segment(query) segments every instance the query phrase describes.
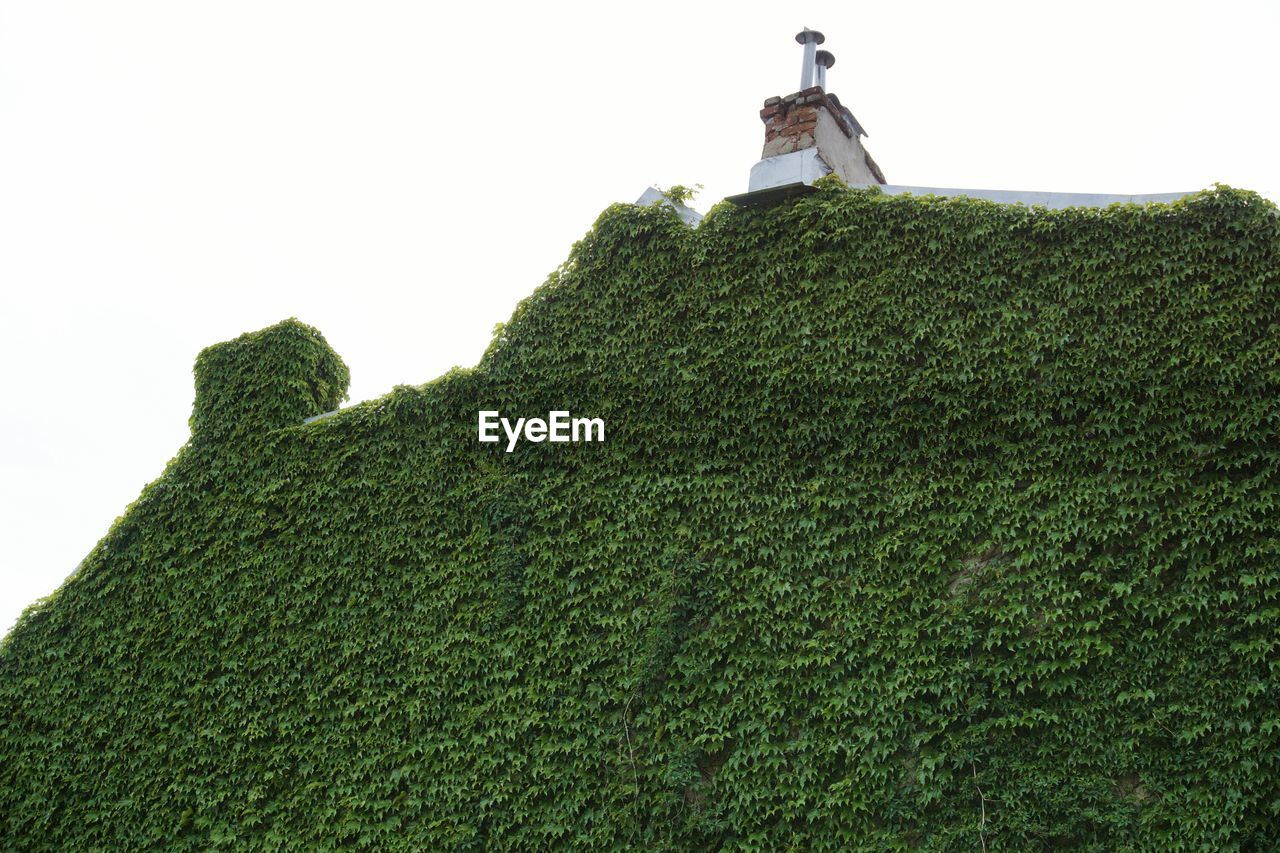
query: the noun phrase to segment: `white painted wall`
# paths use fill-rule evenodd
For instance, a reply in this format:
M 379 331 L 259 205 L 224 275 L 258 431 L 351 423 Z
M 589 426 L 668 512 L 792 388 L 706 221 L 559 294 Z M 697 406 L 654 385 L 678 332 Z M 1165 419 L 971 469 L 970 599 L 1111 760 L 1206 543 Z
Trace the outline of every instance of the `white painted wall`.
M 849 185 L 862 185 L 879 183 L 866 163 L 866 151 L 857 137 L 846 136 L 835 118 L 825 109 L 819 109 L 815 135 L 815 143 L 820 155 L 827 165 Z

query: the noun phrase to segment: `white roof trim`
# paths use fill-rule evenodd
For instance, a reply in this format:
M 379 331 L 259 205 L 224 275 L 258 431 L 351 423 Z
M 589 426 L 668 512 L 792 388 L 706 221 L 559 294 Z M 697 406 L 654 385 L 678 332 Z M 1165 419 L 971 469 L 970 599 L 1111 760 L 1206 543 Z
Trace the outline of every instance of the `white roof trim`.
M 929 195 L 978 198 L 1006 204 L 1038 205 L 1053 209 L 1072 207 L 1103 207 L 1117 203 L 1169 203 L 1193 194 L 1194 192 L 1184 192 L 1130 195 L 972 189 L 924 187 L 885 184 L 879 187 L 882 192 L 891 195 L 911 194 L 920 196 Z

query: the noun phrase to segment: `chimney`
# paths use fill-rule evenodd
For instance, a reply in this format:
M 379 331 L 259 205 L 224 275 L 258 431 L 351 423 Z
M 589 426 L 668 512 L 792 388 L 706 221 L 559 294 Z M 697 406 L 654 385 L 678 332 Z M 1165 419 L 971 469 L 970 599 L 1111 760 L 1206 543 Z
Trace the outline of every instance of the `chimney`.
M 834 65 L 835 61 L 834 55 L 825 50 L 816 52 L 815 59 L 816 76 L 815 85 L 825 90 L 826 86 L 826 71 Z
M 800 92 L 765 100 L 760 116 L 765 125 L 765 141 L 761 160 L 751 171 L 749 193 L 799 184 L 808 185 L 818 178 L 833 172 L 851 186 L 885 184 L 885 178 L 860 141 L 866 134 L 851 112 L 826 90 L 826 73 L 835 63 L 834 54 L 816 48 L 826 40 L 821 32 L 805 28 L 794 37 L 804 48 Z

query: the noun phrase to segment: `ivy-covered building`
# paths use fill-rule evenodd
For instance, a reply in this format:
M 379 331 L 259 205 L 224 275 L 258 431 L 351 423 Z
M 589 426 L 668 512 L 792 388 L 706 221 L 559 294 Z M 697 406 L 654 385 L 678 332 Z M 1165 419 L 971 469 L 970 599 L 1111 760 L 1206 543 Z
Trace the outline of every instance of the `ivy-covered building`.
M 609 207 L 559 270 L 519 306 L 476 366 L 330 414 L 347 393 L 348 369 L 315 329 L 293 320 L 206 349 L 197 360 L 191 438 L 56 594 L 30 608 L 0 647 L 0 845 L 12 849 L 735 847 L 842 849 L 1265 848 L 1280 838 L 1280 227 L 1274 204 L 1223 186 L 1172 202 L 1050 209 L 965 197 L 905 195 L 813 176 L 803 187 L 718 205 L 694 228 L 670 205 Z M 479 411 L 529 418 L 564 409 L 604 421 L 604 442 L 479 442 Z M 788 110 L 842 108 L 802 88 Z

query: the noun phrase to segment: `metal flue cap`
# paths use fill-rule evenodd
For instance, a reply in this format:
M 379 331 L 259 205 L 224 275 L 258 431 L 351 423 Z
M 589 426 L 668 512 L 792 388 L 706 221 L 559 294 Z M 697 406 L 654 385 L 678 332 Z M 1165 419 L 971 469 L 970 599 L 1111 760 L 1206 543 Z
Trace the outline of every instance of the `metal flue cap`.
M 817 64 L 827 69 L 833 67 L 835 63 L 835 57 L 831 52 L 824 50 L 819 50 L 816 54 L 815 59 Z
M 796 34 L 795 38 L 798 43 L 803 45 L 811 41 L 815 44 L 819 45 L 825 42 L 825 36 L 820 32 L 806 27 L 800 33 Z

